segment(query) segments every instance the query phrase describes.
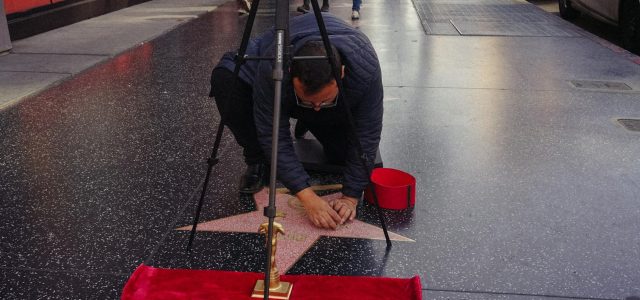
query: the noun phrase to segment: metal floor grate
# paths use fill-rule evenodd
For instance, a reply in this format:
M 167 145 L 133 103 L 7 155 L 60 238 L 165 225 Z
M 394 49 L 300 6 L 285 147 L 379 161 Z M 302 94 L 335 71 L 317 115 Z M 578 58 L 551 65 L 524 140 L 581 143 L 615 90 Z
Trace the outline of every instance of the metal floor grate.
M 568 82 L 570 82 L 575 88 L 586 89 L 610 90 L 622 91 L 625 90 L 633 90 L 630 86 L 626 84 L 621 82 L 599 81 L 577 80 L 572 80 Z
M 636 132 L 640 132 L 640 119 L 618 119 L 617 121 L 622 125 L 628 130 Z
M 529 3 L 510 0 L 476 0 L 472 1 L 452 0 L 412 0 L 426 33 L 432 35 L 479 35 L 502 36 L 580 36 L 580 34 L 569 27 L 559 18 L 538 8 L 534 5 Z

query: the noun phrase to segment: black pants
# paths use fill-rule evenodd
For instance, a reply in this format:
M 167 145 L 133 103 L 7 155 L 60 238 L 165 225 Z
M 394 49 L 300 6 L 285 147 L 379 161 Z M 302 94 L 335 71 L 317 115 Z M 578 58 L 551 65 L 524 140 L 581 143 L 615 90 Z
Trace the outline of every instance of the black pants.
M 238 78 L 237 83 L 232 71 L 222 68 L 218 68 L 213 71 L 211 80 L 212 90 L 222 121 L 231 131 L 239 145 L 243 148 L 243 153 L 245 161 L 248 165 L 266 162 L 263 152 L 258 142 L 253 113 L 252 87 L 249 84 Z
M 322 145 L 325 156 L 330 164 L 339 165 L 344 165 L 347 153 L 347 137 L 345 128 L 343 126 L 327 125 L 320 125 L 303 123 Z
M 240 79 L 234 84 L 235 78 L 232 71 L 222 68 L 218 68 L 213 71 L 211 82 L 213 95 L 223 122 L 231 131 L 239 145 L 243 148 L 243 153 L 246 164 L 266 163 L 265 156 L 258 142 L 255 124 L 253 116 L 252 86 Z M 344 164 L 347 146 L 347 131 L 343 126 L 328 124 L 308 123 L 303 123 L 323 146 L 324 151 L 330 163 L 337 164 Z M 337 107 L 333 109 L 337 114 Z

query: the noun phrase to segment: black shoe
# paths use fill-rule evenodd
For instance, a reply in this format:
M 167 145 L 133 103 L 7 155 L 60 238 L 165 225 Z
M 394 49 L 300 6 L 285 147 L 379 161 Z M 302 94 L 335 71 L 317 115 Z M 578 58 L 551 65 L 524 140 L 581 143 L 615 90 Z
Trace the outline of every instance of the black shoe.
M 246 172 L 241 176 L 240 183 L 239 192 L 246 194 L 253 194 L 260 191 L 263 188 L 265 176 L 267 168 L 264 164 L 260 163 L 254 164 L 248 166 Z
M 321 8 L 321 12 L 329 12 L 329 5 L 323 5 Z
M 311 8 L 307 5 L 297 6 L 297 11 L 300 12 L 305 13 L 303 14 L 309 13 L 310 9 Z

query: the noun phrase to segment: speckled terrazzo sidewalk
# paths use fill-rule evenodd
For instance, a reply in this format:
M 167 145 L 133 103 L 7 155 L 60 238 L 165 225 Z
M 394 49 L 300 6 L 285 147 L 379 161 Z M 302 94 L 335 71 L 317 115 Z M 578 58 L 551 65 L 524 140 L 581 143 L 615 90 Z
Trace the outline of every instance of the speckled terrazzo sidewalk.
M 640 295 L 640 223 L 640 152 L 639 133 L 617 119 L 640 120 L 640 66 L 548 15 L 542 18 L 572 35 L 446 35 L 426 31 L 411 0 L 364 2 L 359 22 L 349 20 L 351 1 L 332 1 L 331 11 L 368 34 L 381 60 L 385 93 L 384 127 L 380 150 L 386 166 L 407 171 L 417 177 L 416 209 L 404 212 L 385 212 L 390 231 L 413 241 L 395 241 L 391 252 L 385 253 L 385 241 L 358 237 L 323 236 L 292 262 L 287 274 L 360 275 L 394 277 L 421 276 L 424 299 L 621 299 Z M 262 271 L 264 236 L 249 232 L 199 231 L 191 254 L 185 251 L 189 231 L 175 229 L 189 225 L 219 118 L 213 101 L 207 97 L 210 72 L 222 53 L 238 44 L 246 17 L 238 16 L 234 2 L 228 2 L 170 31 L 95 65 L 35 94 L 0 109 L 0 299 L 117 299 L 132 270 L 145 260 L 154 267 Z M 201 225 L 254 212 L 260 204 L 252 198 L 237 195 L 237 180 L 244 168 L 239 148 L 226 131 L 201 218 Z M 483 11 L 481 5 L 518 5 L 518 13 L 537 8 L 522 1 L 496 1 L 473 1 L 477 13 Z M 272 2 L 266 0 L 255 27 L 258 32 L 272 23 Z M 374 210 L 364 203 L 360 208 L 359 221 L 378 227 Z M 334 183 L 335 177 L 314 174 L 314 184 Z M 442 6 L 454 0 L 432 0 Z M 489 12 L 510 9 L 492 6 Z M 61 56 L 47 58 L 53 65 Z

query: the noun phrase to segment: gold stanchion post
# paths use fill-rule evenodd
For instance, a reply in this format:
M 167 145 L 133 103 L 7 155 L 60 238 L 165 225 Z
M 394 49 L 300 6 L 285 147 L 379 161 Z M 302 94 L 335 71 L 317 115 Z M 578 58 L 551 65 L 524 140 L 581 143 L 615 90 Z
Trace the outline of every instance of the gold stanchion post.
M 278 270 L 276 266 L 276 258 L 277 239 L 278 233 L 285 234 L 283 226 L 275 221 L 273 224 L 273 233 L 271 241 L 266 241 L 271 247 L 269 287 L 269 298 L 278 299 L 289 299 L 292 291 L 293 285 L 292 283 L 280 281 L 280 278 Z M 264 298 L 264 280 L 258 280 L 255 286 L 251 297 L 256 298 Z M 259 228 L 259 233 L 264 233 L 267 237 L 268 223 L 262 223 Z

